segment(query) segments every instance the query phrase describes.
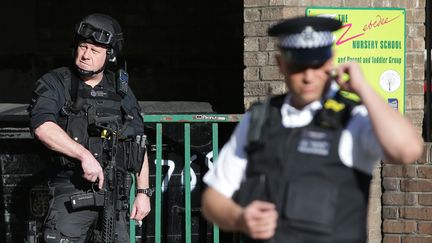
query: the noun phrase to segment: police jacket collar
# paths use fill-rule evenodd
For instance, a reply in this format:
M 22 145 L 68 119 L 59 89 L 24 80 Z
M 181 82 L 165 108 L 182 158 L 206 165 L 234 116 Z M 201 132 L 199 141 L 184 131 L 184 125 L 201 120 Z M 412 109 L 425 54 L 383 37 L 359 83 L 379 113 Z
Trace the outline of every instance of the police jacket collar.
M 305 126 L 311 122 L 316 112 L 322 108 L 322 104 L 323 100 L 334 97 L 339 89 L 336 83 L 332 82 L 327 92 L 322 100 L 318 100 L 311 103 L 307 105 L 300 110 L 296 108 L 291 105 L 291 95 L 288 93 L 285 98 L 284 102 L 280 110 L 282 119 L 282 123 L 284 127 L 300 127 Z

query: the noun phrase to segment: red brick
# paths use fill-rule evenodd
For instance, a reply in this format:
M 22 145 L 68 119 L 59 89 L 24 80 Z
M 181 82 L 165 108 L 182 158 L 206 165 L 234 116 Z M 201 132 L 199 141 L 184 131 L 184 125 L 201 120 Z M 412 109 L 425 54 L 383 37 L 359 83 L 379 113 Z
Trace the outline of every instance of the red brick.
M 413 23 L 414 21 L 414 10 L 412 9 L 407 9 L 405 15 L 406 13 L 406 23 Z
M 432 192 L 432 181 L 430 180 L 402 180 L 401 182 L 400 189 L 401 191 L 410 192 Z
M 401 236 L 395 235 L 384 235 L 383 239 L 383 243 L 400 243 L 401 238 L 399 237 Z
M 408 66 L 410 66 L 408 63 L 406 70 L 406 79 L 408 80 L 412 80 L 413 72 L 413 68 Z
M 413 208 L 414 207 L 408 208 L 410 207 L 406 207 L 404 208 L 400 208 L 400 218 L 408 219 L 427 220 L 431 220 L 432 218 L 432 207 L 425 207 L 417 208 L 419 207 Z
M 406 62 L 409 63 L 414 63 L 415 56 L 414 58 L 415 53 L 411 52 L 412 53 L 407 53 L 406 56 Z
M 423 95 L 408 95 L 410 96 L 406 96 L 406 109 L 423 109 L 424 103 L 424 99 Z M 424 75 L 420 67 L 415 66 L 414 69 L 412 78 L 415 80 L 422 80 L 424 79 Z M 414 162 L 415 162 L 415 160 L 411 161 Z
M 382 183 L 385 190 L 394 191 L 396 191 L 400 190 L 400 179 L 386 178 L 384 178 Z
M 426 4 L 426 1 L 424 0 L 415 0 L 414 2 L 413 0 L 414 6 L 414 7 L 419 8 L 424 8 Z
M 407 221 L 385 220 L 383 224 L 383 232 L 386 233 L 413 233 L 417 231 L 417 225 L 415 221 Z
M 432 235 L 432 222 L 419 222 L 418 225 L 418 233 L 423 234 L 428 234 Z
M 390 207 L 384 206 L 382 210 L 382 215 L 383 219 L 394 219 L 398 218 L 398 208 L 396 207 Z
M 414 9 L 414 22 L 420 23 L 424 23 L 425 16 L 426 12 L 424 9 Z
M 388 192 L 384 192 L 382 199 L 383 204 L 386 205 L 414 205 L 416 202 L 416 195 L 414 194 L 406 193 L 390 192 L 386 191 Z
M 432 241 L 432 236 L 403 236 L 402 239 L 402 243 L 431 243 Z
M 422 94 L 424 92 L 423 89 L 424 84 L 423 82 L 419 82 L 411 81 L 406 83 L 406 92 L 410 94 Z
M 424 38 L 422 37 L 415 37 L 417 38 L 413 38 L 413 50 L 421 50 L 423 48 L 424 50 L 425 45 Z M 421 63 L 417 63 L 415 64 L 419 64 Z
M 424 80 L 424 63 L 416 65 L 412 66 L 414 67 L 413 79 L 419 81 Z M 413 102 L 422 101 L 424 102 L 424 97 L 422 96 L 416 95 L 411 96 L 414 98 L 413 101 Z M 425 104 L 422 104 L 421 103 L 422 107 L 413 106 L 413 108 L 423 108 L 423 105 Z M 417 48 L 421 48 L 423 47 L 419 47 Z M 416 104 L 419 105 L 421 104 Z M 422 99 L 423 97 L 423 101 Z M 424 50 L 424 47 L 423 48 Z
M 411 178 L 415 177 L 416 173 L 415 166 L 409 165 L 385 165 L 383 168 L 382 175 L 385 177 L 406 177 Z
M 418 201 L 419 205 L 421 205 L 432 206 L 432 194 L 419 194 L 418 197 Z
M 415 111 L 406 111 L 405 113 L 405 117 L 409 120 L 414 124 L 419 124 L 421 126 L 423 122 L 424 112 L 422 111 L 418 111 L 419 110 Z M 410 85 L 407 85 L 407 93 L 408 92 L 416 93 L 414 92 L 416 91 L 408 91 L 412 86 Z
M 417 168 L 417 174 L 419 178 L 432 179 L 432 166 L 421 166 Z

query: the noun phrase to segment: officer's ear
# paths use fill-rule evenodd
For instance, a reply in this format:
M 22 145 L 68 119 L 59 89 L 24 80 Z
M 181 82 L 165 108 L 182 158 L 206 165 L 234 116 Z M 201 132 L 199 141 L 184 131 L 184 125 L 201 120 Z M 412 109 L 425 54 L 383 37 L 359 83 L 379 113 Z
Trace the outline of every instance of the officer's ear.
M 332 55 L 323 65 L 324 70 L 329 73 L 333 71 L 334 67 L 333 63 L 334 59 L 334 55 Z
M 115 51 L 113 48 L 107 48 L 107 53 L 108 61 L 112 63 L 115 63 L 116 62 L 116 58 Z

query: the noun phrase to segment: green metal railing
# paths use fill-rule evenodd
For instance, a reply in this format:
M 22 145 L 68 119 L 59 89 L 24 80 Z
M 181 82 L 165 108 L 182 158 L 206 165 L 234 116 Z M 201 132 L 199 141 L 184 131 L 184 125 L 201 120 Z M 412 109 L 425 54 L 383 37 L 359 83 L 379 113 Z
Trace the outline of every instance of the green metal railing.
M 216 161 L 218 154 L 218 144 L 219 140 L 218 133 L 218 123 L 231 122 L 237 122 L 241 119 L 242 115 L 234 114 L 227 115 L 225 114 L 197 114 L 167 115 L 144 115 L 144 123 L 156 123 L 156 159 L 155 182 L 156 186 L 155 195 L 155 219 L 154 223 L 155 231 L 155 243 L 161 243 L 162 203 L 162 131 L 164 123 L 183 123 L 184 131 L 184 179 L 185 223 L 184 221 L 185 229 L 185 243 L 192 243 L 191 208 L 191 199 L 190 170 L 191 150 L 190 137 L 191 133 L 190 128 L 191 123 L 202 122 L 212 124 L 212 139 L 213 161 Z M 213 226 L 213 243 L 219 243 L 219 230 L 217 226 Z M 135 226 L 134 222 L 131 222 L 131 243 L 136 241 L 132 241 L 135 237 Z

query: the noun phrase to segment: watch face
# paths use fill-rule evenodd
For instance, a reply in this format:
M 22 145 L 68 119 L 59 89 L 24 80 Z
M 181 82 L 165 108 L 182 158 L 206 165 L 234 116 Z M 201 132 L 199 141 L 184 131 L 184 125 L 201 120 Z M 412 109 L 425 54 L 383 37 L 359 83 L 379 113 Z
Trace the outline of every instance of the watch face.
M 152 189 L 148 188 L 144 190 L 144 192 L 147 196 L 151 197 L 153 192 Z
M 153 189 L 149 188 L 145 188 L 147 189 L 137 189 L 137 193 L 142 193 L 150 197 L 151 197 L 153 193 Z

